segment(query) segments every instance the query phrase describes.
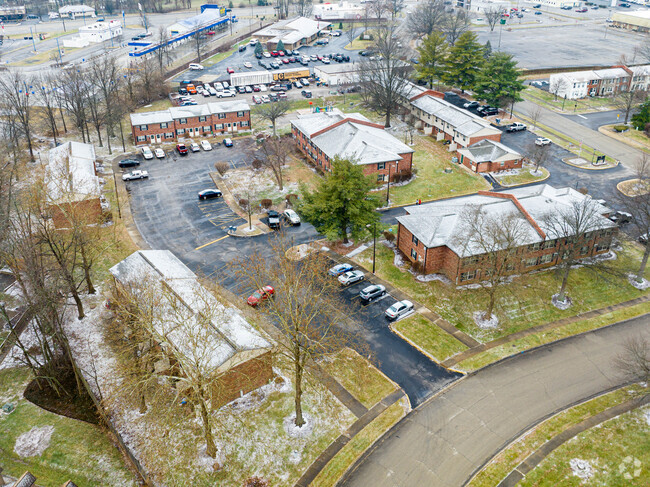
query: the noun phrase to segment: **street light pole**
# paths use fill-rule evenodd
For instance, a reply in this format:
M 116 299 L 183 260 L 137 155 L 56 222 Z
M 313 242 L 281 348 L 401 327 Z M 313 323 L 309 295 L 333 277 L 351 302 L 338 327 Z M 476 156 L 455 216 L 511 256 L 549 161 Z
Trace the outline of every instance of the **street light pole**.
M 390 205 L 389 204 L 390 183 L 391 170 L 391 166 L 392 167 L 389 162 L 388 175 L 387 193 L 386 200 L 386 206 Z
M 375 265 L 376 259 L 376 220 L 373 224 L 373 262 L 372 273 L 374 274 L 376 269 Z

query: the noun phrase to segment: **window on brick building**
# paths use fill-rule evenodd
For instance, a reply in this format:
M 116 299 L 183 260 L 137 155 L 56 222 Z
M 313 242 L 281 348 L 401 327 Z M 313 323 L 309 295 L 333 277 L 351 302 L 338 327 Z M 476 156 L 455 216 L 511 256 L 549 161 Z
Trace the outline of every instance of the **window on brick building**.
M 219 113 L 218 116 L 219 119 L 224 119 L 226 118 L 226 114 L 224 113 Z
M 140 125 L 139 128 L 142 131 L 147 131 L 148 129 L 148 125 Z
M 554 248 L 556 246 L 557 242 L 557 240 L 553 239 L 555 240 L 548 240 L 544 241 L 541 248 L 544 249 Z
M 589 247 L 587 246 L 582 246 L 580 250 L 580 255 L 584 255 L 588 254 L 589 250 Z
M 223 128 L 223 124 L 215 124 L 214 126 L 215 130 L 222 130 Z
M 533 251 L 537 251 L 540 250 L 542 244 L 539 242 L 537 242 L 537 243 L 529 245 L 529 250 Z
M 239 111 L 238 113 L 237 111 L 237 117 L 244 117 L 244 113 L 243 111 Z
M 463 259 L 463 265 L 465 265 L 465 266 L 474 264 L 478 263 L 479 259 L 479 256 L 477 255 L 473 255 L 475 256 L 466 257 L 468 258 Z
M 460 281 L 462 282 L 475 279 L 476 275 L 476 270 L 472 270 L 474 271 L 470 271 L 462 273 L 461 272 Z
M 600 242 L 596 247 L 596 251 L 599 252 L 606 250 L 609 250 L 610 248 L 611 243 L 609 242 Z
M 137 136 L 137 141 L 140 142 L 146 141 L 146 136 Z
M 417 246 L 419 243 L 419 242 L 418 238 L 414 235 L 412 235 L 412 243 Z
M 161 129 L 165 129 L 168 128 L 168 123 L 164 122 L 166 123 L 161 123 L 160 126 Z
M 526 267 L 531 267 L 537 265 L 538 259 L 536 258 L 528 258 L 530 259 L 526 259 L 525 262 Z
M 378 163 L 377 166 L 377 170 L 381 170 L 385 169 L 385 164 L 383 161 L 382 163 Z
M 200 116 L 199 118 L 199 122 L 205 122 L 207 119 L 207 117 L 205 116 Z
M 206 133 L 211 131 L 211 127 L 209 125 L 207 126 L 203 126 L 203 131 L 206 132 Z
M 249 122 L 247 121 L 242 121 L 240 124 L 241 127 L 247 127 L 249 126 Z
M 415 249 L 411 249 L 411 253 L 410 251 L 411 257 L 415 260 L 417 260 L 417 253 Z
M 172 132 L 166 132 L 164 135 L 165 138 L 172 139 L 174 138 L 174 133 Z
M 182 118 L 180 119 L 179 120 L 179 124 L 185 124 L 187 123 L 187 119 L 186 118 Z
M 181 135 L 185 133 L 185 129 L 178 129 L 176 130 L 177 134 L 177 135 Z
M 380 174 L 378 174 L 377 177 L 377 182 L 383 182 L 384 180 L 384 175 Z
M 542 256 L 541 256 L 539 260 L 539 264 L 546 264 L 552 262 L 554 254 L 546 254 Z

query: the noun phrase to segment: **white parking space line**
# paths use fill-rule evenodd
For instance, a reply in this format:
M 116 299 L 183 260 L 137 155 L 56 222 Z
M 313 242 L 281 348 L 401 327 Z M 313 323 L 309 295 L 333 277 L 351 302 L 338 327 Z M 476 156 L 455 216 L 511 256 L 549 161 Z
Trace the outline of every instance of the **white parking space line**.
M 415 310 L 411 310 L 411 311 L 403 315 L 397 319 L 393 321 L 393 323 L 397 322 L 401 320 L 410 316 L 415 313 Z
M 383 300 L 391 296 L 388 293 L 384 295 L 377 299 L 372 301 L 372 303 L 375 303 Z
M 577 114 L 577 116 L 582 118 L 586 120 L 588 118 L 580 114 Z

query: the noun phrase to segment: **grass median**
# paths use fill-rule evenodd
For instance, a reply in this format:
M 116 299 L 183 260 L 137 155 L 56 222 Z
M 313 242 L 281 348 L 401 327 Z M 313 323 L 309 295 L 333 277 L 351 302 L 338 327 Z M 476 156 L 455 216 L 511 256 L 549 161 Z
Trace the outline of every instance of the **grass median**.
M 526 433 L 523 439 L 514 442 L 503 450 L 481 471 L 476 475 L 468 485 L 470 487 L 492 487 L 496 485 L 524 460 L 546 442 L 572 426 L 609 408 L 631 399 L 631 393 L 640 389 L 637 385 L 629 388 L 620 389 L 598 397 L 553 416 L 536 427 L 530 432 Z M 526 481 L 525 485 L 577 485 L 581 483 L 567 477 L 556 477 L 552 480 L 541 475 L 547 473 L 542 471 L 543 463 L 538 468 L 529 473 L 525 479 L 531 479 L 531 474 L 535 474 L 536 482 Z M 564 463 L 568 464 L 569 459 L 581 455 L 582 451 L 573 449 L 572 456 L 564 455 L 560 457 Z M 599 444 L 612 439 L 608 435 L 600 439 L 594 437 L 594 444 Z M 618 482 L 599 482 L 589 485 L 623 485 Z M 592 431 L 598 436 L 599 427 Z M 573 440 L 563 446 L 574 445 Z M 626 455 L 622 455 L 618 461 L 620 463 Z M 645 444 L 647 448 L 648 440 L 646 435 Z M 560 447 L 555 451 L 558 452 L 564 447 Z M 647 484 L 628 484 L 630 485 L 648 485 Z M 634 440 L 640 439 L 636 434 Z M 566 468 L 562 473 L 567 475 Z M 646 448 L 646 456 L 650 450 Z M 641 441 L 640 446 L 645 442 Z
M 400 320 L 392 325 L 394 331 L 408 340 L 413 343 L 424 352 L 438 362 L 441 362 L 450 357 L 469 348 L 455 338 L 421 315 L 416 314 L 407 318 Z

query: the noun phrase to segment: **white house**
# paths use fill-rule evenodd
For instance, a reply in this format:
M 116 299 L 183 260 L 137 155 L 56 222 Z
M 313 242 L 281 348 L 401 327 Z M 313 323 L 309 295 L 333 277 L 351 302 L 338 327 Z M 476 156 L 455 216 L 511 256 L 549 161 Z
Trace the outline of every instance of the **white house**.
M 62 17 L 68 17 L 72 19 L 78 18 L 89 17 L 95 18 L 95 9 L 86 5 L 70 5 L 59 8 L 59 15 Z
M 327 83 L 328 85 L 333 86 L 359 82 L 359 63 L 339 63 L 335 64 L 314 66 L 314 76 Z
M 556 95 L 560 98 L 575 99 L 585 98 L 589 93 L 588 87 L 598 80 L 598 76 L 596 72 L 592 70 L 586 71 L 582 71 L 567 73 L 563 73 L 551 74 L 549 81 L 549 89 L 552 94 Z
M 194 31 L 203 28 L 208 28 L 224 18 L 225 16 L 221 14 L 220 9 L 206 9 L 204 12 L 185 19 L 180 20 L 171 25 L 167 28 L 169 35 L 173 37 Z
M 357 3 L 342 2 L 338 3 L 314 4 L 312 12 L 315 19 L 327 21 L 361 19 L 365 17 L 365 6 Z M 372 9 L 370 9 L 368 14 L 372 14 Z
M 83 26 L 79 28 L 79 35 L 68 39 L 64 39 L 63 43 L 65 47 L 85 47 L 92 43 L 99 43 L 122 35 L 123 32 L 121 22 L 117 20 L 97 22 L 89 25 Z

